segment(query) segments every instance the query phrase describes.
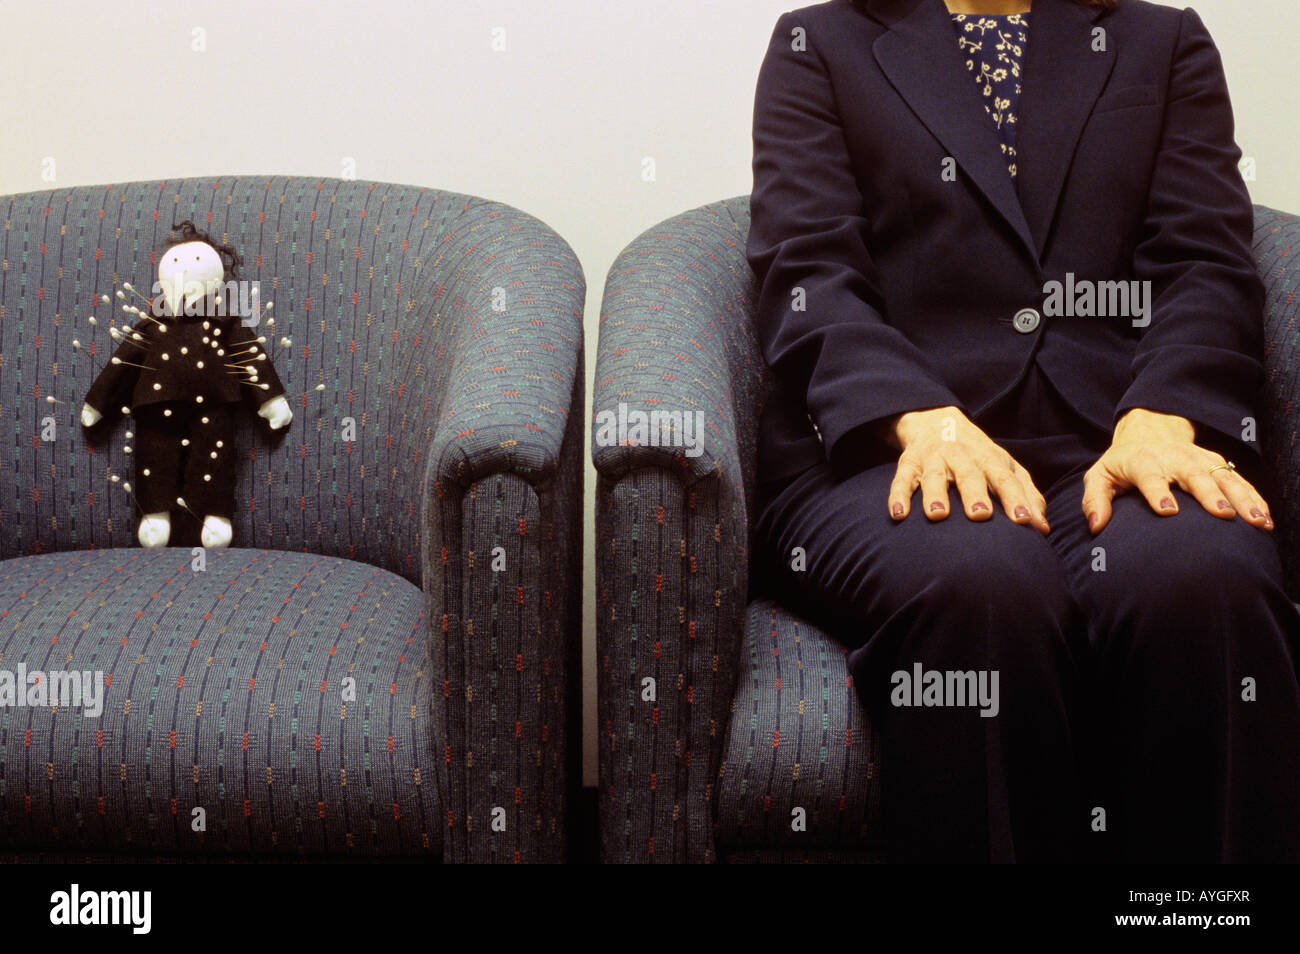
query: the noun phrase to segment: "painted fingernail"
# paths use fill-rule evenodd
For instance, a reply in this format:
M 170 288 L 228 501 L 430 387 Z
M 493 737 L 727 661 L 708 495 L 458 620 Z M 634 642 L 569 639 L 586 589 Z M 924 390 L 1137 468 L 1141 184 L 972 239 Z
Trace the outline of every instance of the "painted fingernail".
M 1166 497 L 1160 501 L 1160 509 L 1168 511 L 1175 509 L 1175 504 L 1172 498 Z
M 892 508 L 892 513 L 894 517 L 902 517 L 905 509 L 901 503 L 895 503 Z
M 1220 499 L 1217 503 L 1217 508 L 1222 511 L 1231 510 L 1233 509 L 1228 501 Z M 1255 516 L 1259 516 L 1258 512 L 1257 510 Z
M 936 512 L 944 510 L 944 504 L 940 501 L 934 501 L 930 507 L 930 512 Z
M 1026 519 L 1030 518 L 1030 514 L 1028 510 L 1025 506 L 1017 506 L 1014 512 L 1017 519 Z
M 1087 521 L 1090 529 L 1094 530 L 1096 529 L 1100 519 L 1098 514 L 1094 512 L 1087 515 Z
M 1257 519 L 1262 519 L 1265 515 L 1257 508 L 1253 508 L 1250 512 L 1251 516 Z
M 973 504 L 972 507 L 972 512 L 987 512 L 989 509 L 989 505 L 981 501 Z

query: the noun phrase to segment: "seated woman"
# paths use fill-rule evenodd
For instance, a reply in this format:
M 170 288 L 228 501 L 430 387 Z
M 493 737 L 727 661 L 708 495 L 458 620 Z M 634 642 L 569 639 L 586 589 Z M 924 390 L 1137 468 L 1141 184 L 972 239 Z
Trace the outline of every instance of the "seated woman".
M 1228 91 L 1218 51 L 1196 13 L 1135 0 L 940 0 L 832 0 L 781 15 L 760 72 L 756 96 L 749 260 L 759 282 L 758 323 L 765 354 L 779 382 L 761 420 L 756 561 L 797 607 L 847 640 L 853 684 L 882 738 L 882 830 L 894 860 L 1300 861 L 1300 616 L 1286 595 L 1260 463 L 1254 399 L 1261 380 L 1263 291 L 1251 253 L 1252 205 L 1240 174 Z M 997 703 L 984 707 L 943 692 L 962 673 L 982 674 Z

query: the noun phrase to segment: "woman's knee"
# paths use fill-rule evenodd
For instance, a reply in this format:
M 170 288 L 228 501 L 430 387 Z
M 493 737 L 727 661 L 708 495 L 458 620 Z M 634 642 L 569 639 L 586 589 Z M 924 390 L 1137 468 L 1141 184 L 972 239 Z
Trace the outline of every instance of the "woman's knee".
M 764 515 L 761 538 L 784 583 L 797 590 L 802 604 L 816 607 L 812 615 L 854 626 L 864 639 L 888 623 L 896 630 L 1004 633 L 1007 640 L 1039 638 L 1038 634 L 1064 629 L 1075 610 L 1061 561 L 1046 539 L 1030 527 L 1015 524 L 999 512 L 987 521 L 970 521 L 958 508 L 944 520 L 931 522 L 919 511 L 898 522 L 889 517 L 884 504 L 888 473 L 867 473 L 843 482 L 801 486 L 798 500 L 781 501 Z M 878 495 L 879 507 L 870 506 Z
M 1127 650 L 1153 662 L 1165 657 L 1186 662 L 1198 654 L 1210 661 L 1223 659 L 1229 643 L 1240 648 L 1255 640 L 1276 640 L 1289 621 L 1278 616 L 1294 616 L 1294 608 L 1285 597 L 1274 541 L 1263 532 L 1240 521 L 1227 521 L 1188 509 L 1189 497 L 1179 498 L 1183 511 L 1171 518 L 1132 512 L 1125 532 L 1096 538 L 1101 551 L 1078 588 L 1096 639 L 1105 644 L 1121 639 Z
M 1000 533 L 990 524 L 973 524 L 962 534 L 963 544 L 918 548 L 889 560 L 872 572 L 873 583 L 860 611 L 874 625 L 871 642 L 851 658 L 852 671 L 866 691 L 883 699 L 895 689 L 899 673 L 987 680 L 998 700 L 997 707 L 1007 725 L 1042 719 L 1059 729 L 1053 713 L 1061 712 L 1077 674 L 1077 652 L 1082 631 L 1079 613 L 1057 555 L 1034 530 L 1007 522 L 1008 533 Z
M 956 513 L 942 523 L 919 528 L 912 540 L 883 556 L 874 572 L 862 569 L 875 580 L 871 595 L 882 613 L 897 613 L 920 600 L 930 615 L 960 620 L 1007 620 L 1023 624 L 1044 623 L 1069 613 L 1072 600 L 1059 558 L 1045 540 L 1032 528 L 1017 525 L 999 515 L 987 522 L 973 522 Z

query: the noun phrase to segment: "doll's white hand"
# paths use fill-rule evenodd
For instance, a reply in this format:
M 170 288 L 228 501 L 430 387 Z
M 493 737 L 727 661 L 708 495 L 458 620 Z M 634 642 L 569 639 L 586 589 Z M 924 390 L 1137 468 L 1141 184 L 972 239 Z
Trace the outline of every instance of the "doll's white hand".
M 279 429 L 287 425 L 292 420 L 293 415 L 287 400 L 282 396 L 278 396 L 263 403 L 258 411 L 258 415 L 266 419 L 272 429 Z
M 83 426 L 90 427 L 97 423 L 102 418 L 102 414 L 88 404 L 83 404 L 83 408 L 81 414 L 81 419 Z

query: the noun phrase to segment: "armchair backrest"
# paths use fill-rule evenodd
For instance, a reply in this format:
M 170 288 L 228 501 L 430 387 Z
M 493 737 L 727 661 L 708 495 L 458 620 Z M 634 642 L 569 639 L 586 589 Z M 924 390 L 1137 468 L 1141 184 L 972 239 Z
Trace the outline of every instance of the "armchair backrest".
M 516 209 L 472 196 L 415 187 L 353 180 L 246 176 L 128 183 L 0 196 L 0 432 L 17 452 L 0 470 L 0 559 L 41 552 L 135 546 L 135 501 L 121 484 L 135 480 L 126 436 L 131 420 L 116 425 L 106 443 L 91 443 L 78 422 L 86 391 L 115 348 L 107 326 L 133 322 L 115 298 L 110 306 L 96 300 L 128 281 L 148 295 L 157 274 L 156 251 L 175 223 L 187 219 L 243 254 L 241 278 L 259 282 L 262 302 L 273 301 L 274 331 L 263 323 L 258 333 L 292 342 L 274 347 L 274 361 L 295 417 L 287 432 L 273 432 L 250 410 L 242 412 L 236 442 L 234 545 L 315 552 L 373 563 L 421 584 L 420 495 L 431 431 L 451 370 L 447 325 L 472 318 L 491 296 L 479 270 L 465 268 L 490 253 L 491 237 L 530 219 Z

